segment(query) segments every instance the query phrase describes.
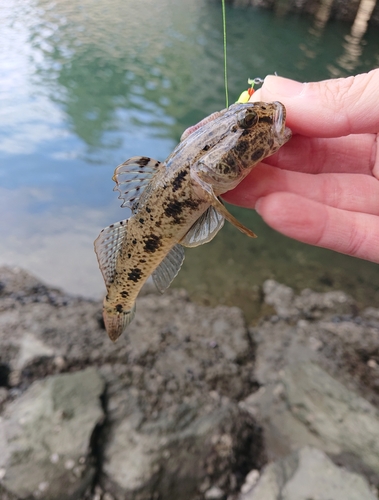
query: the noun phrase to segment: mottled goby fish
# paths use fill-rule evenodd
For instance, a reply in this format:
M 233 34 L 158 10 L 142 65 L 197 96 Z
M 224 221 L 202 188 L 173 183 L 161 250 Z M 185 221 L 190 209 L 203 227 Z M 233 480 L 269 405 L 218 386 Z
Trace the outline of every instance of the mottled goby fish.
M 147 157 L 135 156 L 117 167 L 113 178 L 123 206 L 132 209 L 131 217 L 103 229 L 95 242 L 95 250 L 107 289 L 103 310 L 104 322 L 110 338 L 115 341 L 134 317 L 136 297 L 150 274 L 160 292 L 166 290 L 179 271 L 184 259 L 184 247 L 193 247 L 209 242 L 222 227 L 225 219 L 232 223 L 241 231 L 251 237 L 255 237 L 254 233 L 246 228 L 231 215 L 219 199 L 220 195 L 237 186 L 258 162 L 277 151 L 291 136 L 291 132 L 285 125 L 285 108 L 280 102 L 268 103 L 258 103 L 235 104 L 224 110 L 218 112 L 183 134 L 181 141 L 168 158 L 162 163 Z

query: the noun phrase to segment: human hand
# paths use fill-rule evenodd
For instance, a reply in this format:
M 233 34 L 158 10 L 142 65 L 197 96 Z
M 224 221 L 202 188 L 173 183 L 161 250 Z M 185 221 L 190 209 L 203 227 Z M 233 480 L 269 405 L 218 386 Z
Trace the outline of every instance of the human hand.
M 271 227 L 288 236 L 301 241 L 379 263 L 379 68 L 369 73 L 347 78 L 304 84 L 274 76 L 268 76 L 261 89 L 253 94 L 254 101 L 281 101 L 287 109 L 287 124 L 293 133 L 293 138 L 276 153 L 257 166 L 245 180 L 233 190 L 222 196 L 225 200 L 234 204 L 255 209 Z

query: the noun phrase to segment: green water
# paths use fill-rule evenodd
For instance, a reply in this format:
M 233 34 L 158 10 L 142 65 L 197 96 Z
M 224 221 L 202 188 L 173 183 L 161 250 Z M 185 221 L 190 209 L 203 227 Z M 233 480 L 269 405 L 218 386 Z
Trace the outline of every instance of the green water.
M 91 244 L 101 228 L 128 216 L 126 209 L 120 209 L 111 180 L 114 167 L 132 155 L 145 155 L 162 160 L 170 153 L 184 129 L 225 104 L 224 92 L 221 2 L 164 0 L 110 0 L 103 2 L 96 0 L 9 0 L 0 7 L 0 75 L 0 211 L 0 262 L 25 267 L 52 284 L 63 287 L 70 292 L 98 297 L 105 291 Z M 270 230 L 254 212 L 233 208 L 233 213 L 260 236 L 252 241 L 227 224 L 211 244 L 186 252 L 185 264 L 174 285 L 185 286 L 193 298 L 208 303 L 227 303 L 242 306 L 250 320 L 260 311 L 259 287 L 266 278 L 273 278 L 300 289 L 306 287 L 322 290 L 341 288 L 352 294 L 363 304 L 379 304 L 379 266 L 294 242 Z M 349 25 L 331 21 L 322 28 L 313 18 L 293 16 L 282 17 L 264 10 L 227 7 L 229 89 L 232 103 L 246 87 L 247 78 L 274 73 L 306 81 L 358 73 L 379 66 L 379 30 L 371 27 L 361 39 L 351 38 Z

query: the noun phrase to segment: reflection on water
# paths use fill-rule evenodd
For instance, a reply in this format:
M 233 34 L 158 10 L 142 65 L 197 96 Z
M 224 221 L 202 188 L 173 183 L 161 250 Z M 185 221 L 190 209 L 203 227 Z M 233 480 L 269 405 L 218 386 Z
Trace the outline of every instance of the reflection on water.
M 358 65 L 363 51 L 364 43 L 362 43 L 362 39 L 366 32 L 367 31 L 368 23 L 376 4 L 376 0 L 361 0 L 350 34 L 345 36 L 345 43 L 343 43 L 344 52 L 337 60 L 337 67 L 330 66 L 330 72 L 335 77 L 343 76 L 344 74 L 339 68 L 345 70 L 350 73 L 353 73 Z
M 132 155 L 145 155 L 162 160 L 170 153 L 184 129 L 215 110 L 224 106 L 221 10 L 218 2 L 163 0 L 109 0 L 105 3 L 94 0 L 7 0 L 0 10 L 1 33 L 0 66 L 2 78 L 0 90 L 0 207 L 3 215 L 0 219 L 0 262 L 24 266 L 51 283 L 73 292 L 95 296 L 103 294 L 103 285 L 91 244 L 101 228 L 128 215 L 115 197 L 111 179 L 114 167 Z M 188 251 L 184 267 L 175 284 L 187 286 L 197 298 L 243 305 L 252 317 L 251 300 L 259 300 L 259 285 L 270 276 L 298 287 L 353 289 L 362 300 L 378 301 L 377 266 L 293 242 L 268 229 L 254 212 L 234 209 L 244 223 L 259 233 L 259 240 L 251 241 L 227 225 L 211 244 Z M 304 81 L 323 79 L 335 74 L 366 71 L 378 64 L 378 31 L 364 28 L 356 21 L 351 31 L 349 25 L 327 22 L 331 0 L 324 0 L 315 18 L 281 17 L 267 11 L 227 7 L 229 84 L 231 101 L 245 88 L 247 79 L 275 72 Z

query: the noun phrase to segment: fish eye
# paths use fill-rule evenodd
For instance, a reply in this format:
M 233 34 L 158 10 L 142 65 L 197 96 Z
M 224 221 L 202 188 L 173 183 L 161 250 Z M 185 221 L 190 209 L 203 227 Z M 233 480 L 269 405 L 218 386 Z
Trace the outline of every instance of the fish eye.
M 251 109 L 247 109 L 247 110 L 240 113 L 237 119 L 238 120 L 238 124 L 241 128 L 246 129 L 250 128 L 256 124 L 258 120 L 258 116 L 256 112 L 255 111 Z

